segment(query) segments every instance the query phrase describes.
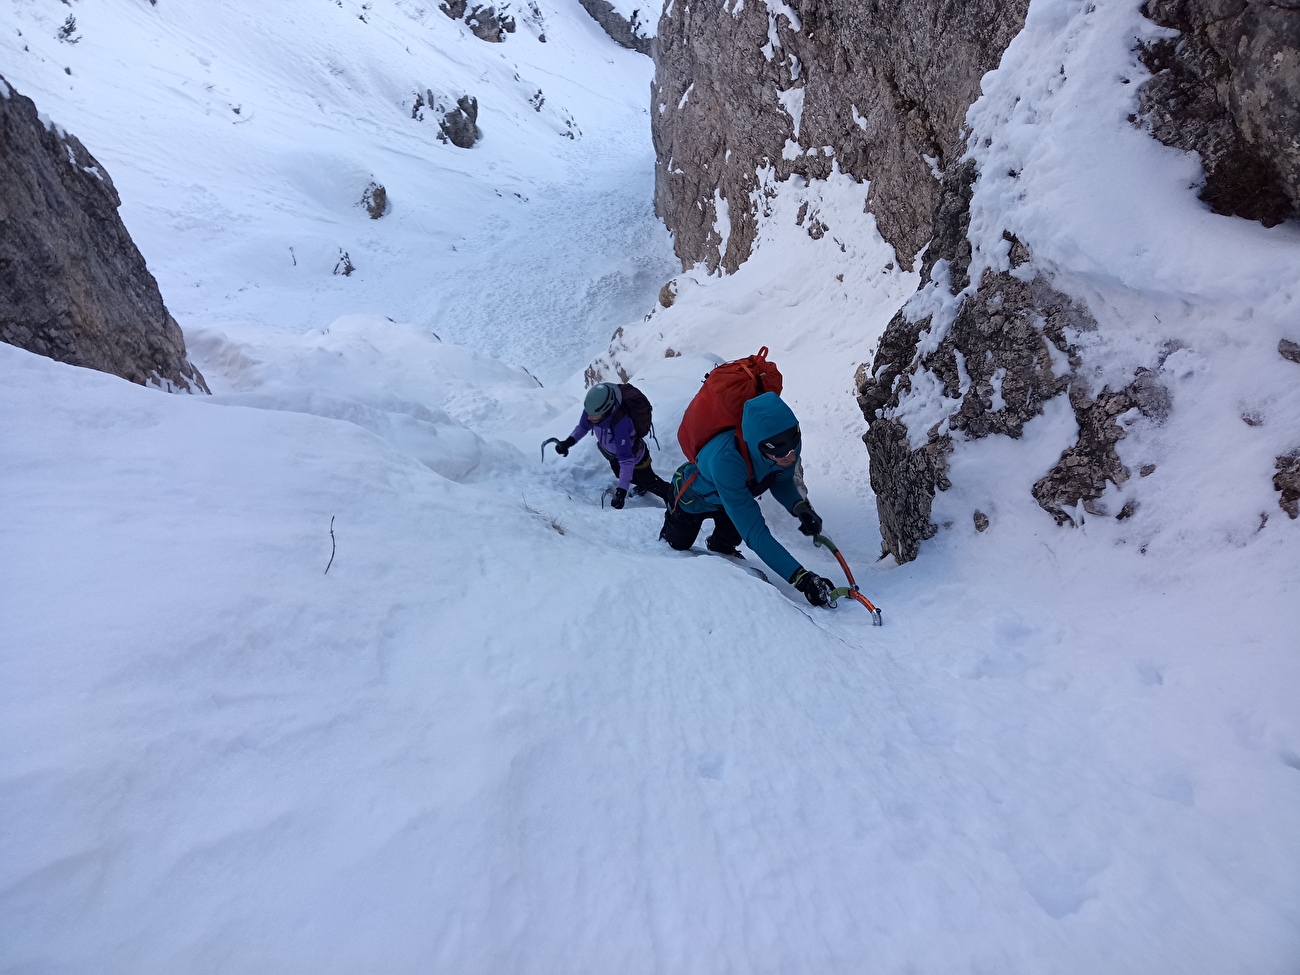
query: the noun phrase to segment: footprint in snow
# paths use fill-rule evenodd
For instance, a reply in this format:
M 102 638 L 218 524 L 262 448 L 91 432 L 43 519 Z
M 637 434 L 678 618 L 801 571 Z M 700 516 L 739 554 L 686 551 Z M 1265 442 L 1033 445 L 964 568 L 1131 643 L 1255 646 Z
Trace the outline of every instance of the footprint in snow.
M 713 780 L 721 780 L 725 773 L 726 763 L 725 756 L 711 752 L 700 757 L 697 766 L 697 776 Z
M 1163 674 L 1160 668 L 1150 663 L 1144 662 L 1136 664 L 1136 669 L 1143 684 L 1150 686 L 1159 686 L 1163 684 Z

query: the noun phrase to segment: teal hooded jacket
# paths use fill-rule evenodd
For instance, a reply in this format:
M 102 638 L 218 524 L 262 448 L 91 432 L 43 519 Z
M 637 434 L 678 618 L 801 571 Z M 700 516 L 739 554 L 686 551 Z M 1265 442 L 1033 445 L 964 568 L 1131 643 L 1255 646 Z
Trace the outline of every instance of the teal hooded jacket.
M 676 491 L 694 474 L 699 473 L 677 502 L 681 511 L 692 514 L 706 514 L 724 510 L 748 546 L 774 571 L 788 582 L 801 565 L 772 535 L 766 524 L 756 497 L 748 487 L 748 469 L 735 441 L 734 431 L 728 430 L 715 435 L 698 452 L 696 463 L 683 465 L 676 474 L 674 487 Z M 745 403 L 741 428 L 754 470 L 754 479 L 790 512 L 804 497 L 796 482 L 797 464 L 782 468 L 759 451 L 758 445 L 761 441 L 791 428 L 798 422 L 793 412 L 776 393 L 768 392 L 751 399 Z

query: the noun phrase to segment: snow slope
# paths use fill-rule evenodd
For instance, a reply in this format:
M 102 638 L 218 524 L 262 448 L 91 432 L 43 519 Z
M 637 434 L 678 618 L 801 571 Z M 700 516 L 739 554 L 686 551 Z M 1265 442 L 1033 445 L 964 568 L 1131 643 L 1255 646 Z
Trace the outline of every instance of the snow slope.
M 500 45 L 483 42 L 431 3 L 412 0 L 290 0 L 273 5 L 249 2 L 148 4 L 141 0 L 83 0 L 72 7 L 35 0 L 3 0 L 6 28 L 0 35 L 0 64 L 10 83 L 88 145 L 112 175 L 124 201 L 121 213 L 182 327 L 240 320 L 297 330 L 322 326 L 341 314 L 379 310 L 540 370 L 545 381 L 566 377 L 624 321 L 637 317 L 676 265 L 665 233 L 651 213 L 652 160 L 645 93 L 653 71 L 649 59 L 614 45 L 574 0 L 518 6 L 518 30 Z M 438 141 L 438 118 L 465 93 L 478 98 L 482 141 L 469 151 Z M 386 186 L 391 213 L 372 222 L 359 203 L 371 179 Z M 73 14 L 76 44 L 58 40 L 59 27 Z M 333 274 L 344 251 L 357 269 L 349 277 Z M 440 106 L 412 112 L 431 93 Z
M 1262 553 L 1235 549 L 1173 577 L 1096 534 L 1064 552 L 1051 532 L 1013 531 L 976 562 L 955 538 L 938 559 L 874 573 L 862 545 L 840 539 L 888 621 L 877 630 L 862 613 L 819 611 L 715 558 L 670 554 L 655 539 L 660 509 L 600 510 L 596 496 L 608 479 L 590 450 L 564 468 L 498 447 L 471 474 L 450 480 L 351 422 L 151 392 L 4 348 L 7 507 L 3 612 L 12 650 L 3 657 L 4 953 L 10 968 L 40 971 L 312 970 L 602 971 L 855 970 L 868 958 L 884 970 L 1281 971 L 1295 951 L 1293 658 L 1277 634 L 1297 622 L 1294 606 L 1248 573 Z M 523 399 L 528 388 L 461 350 L 431 343 L 415 374 L 446 352 L 462 379 L 480 382 L 479 410 Z M 410 344 L 396 344 L 380 377 L 356 345 L 384 346 L 383 332 L 338 341 L 361 386 L 383 377 L 399 385 Z M 682 358 L 639 377 L 660 402 L 678 410 L 700 361 Z M 854 515 L 836 483 L 810 465 L 809 484 L 836 534 Z M 832 568 L 781 521 L 780 537 L 824 572 Z
M 1031 423 L 1025 439 L 963 445 L 936 515 L 951 524 L 914 564 L 880 563 L 851 373 L 916 281 L 896 271 L 851 179 L 774 187 L 755 256 L 733 277 L 680 274 L 677 303 L 634 325 L 656 290 L 634 284 L 610 235 L 626 233 L 654 255 L 654 239 L 624 221 L 649 194 L 648 142 L 635 111 L 619 109 L 536 167 L 569 166 L 543 183 L 555 208 L 465 207 L 465 282 L 417 275 L 422 230 L 376 224 L 338 202 L 262 213 L 284 184 L 248 164 L 248 149 L 211 157 L 207 187 L 244 220 L 186 227 L 160 215 L 194 197 L 181 169 L 145 157 L 104 118 L 97 141 L 85 91 L 63 93 L 64 121 L 108 164 L 169 301 L 211 250 L 222 287 L 195 289 L 182 324 L 214 397 L 170 396 L 0 346 L 0 550 L 0 969 L 39 972 L 985 972 L 1286 973 L 1300 960 L 1300 758 L 1297 525 L 1277 515 L 1259 533 L 1238 528 L 1259 498 L 1231 494 L 1221 522 L 1183 531 L 1175 513 L 1059 531 L 1027 491 L 1073 433 L 1064 410 Z M 886 624 L 850 606 L 820 611 L 720 558 L 671 553 L 656 538 L 663 510 L 645 499 L 618 513 L 599 506 L 610 472 L 590 444 L 541 461 L 536 444 L 571 428 L 588 348 L 615 323 L 626 326 L 612 353 L 656 403 L 660 473 L 681 459 L 670 433 L 711 362 L 769 344 L 804 428 L 810 495 Z M 393 271 L 335 280 L 322 265 L 302 282 L 250 260 L 246 293 L 236 255 L 278 235 L 330 247 L 343 227 L 395 236 Z M 547 51 L 567 29 L 584 70 L 609 58 L 628 69 L 604 80 L 591 104 L 640 105 L 645 68 L 577 17 L 548 6 Z M 1193 335 L 1206 367 L 1191 371 L 1189 425 L 1220 413 L 1243 361 Z M 434 241 L 457 202 L 495 200 L 493 170 L 477 169 L 430 198 L 421 218 Z M 377 0 L 366 23 L 328 3 L 298 8 L 319 43 L 366 36 L 385 9 Z M 639 312 L 615 321 L 599 287 L 570 293 L 551 280 L 551 258 L 610 286 Z M 156 91 L 102 53 L 78 69 L 121 98 Z M 155 121 L 159 141 L 223 148 L 199 112 Z M 773 530 L 805 564 L 838 579 L 838 567 L 768 505 Z M 213 13 L 150 38 L 141 49 L 183 51 L 212 34 Z M 391 132 L 336 118 L 338 145 L 399 143 L 409 118 L 397 113 Z M 88 49 L 95 12 L 145 17 L 152 9 L 86 1 L 74 8 Z M 1163 465 L 1195 471 L 1185 428 L 1173 426 Z M 59 73 L 32 67 L 14 85 L 53 96 Z M 986 534 L 969 521 L 982 490 L 998 501 Z M 1232 442 L 1222 417 L 1200 426 L 1210 450 Z M 496 268 L 518 285 L 517 300 L 484 286 Z M 14 3 L 26 33 L 51 8 Z M 433 11 L 428 43 L 461 29 Z M 1204 490 L 1239 487 L 1202 464 Z M 352 72 L 393 69 L 357 52 Z M 430 159 L 471 161 L 430 140 Z M 611 198 L 587 192 L 604 165 Z M 830 228 L 816 241 L 805 230 L 814 214 Z

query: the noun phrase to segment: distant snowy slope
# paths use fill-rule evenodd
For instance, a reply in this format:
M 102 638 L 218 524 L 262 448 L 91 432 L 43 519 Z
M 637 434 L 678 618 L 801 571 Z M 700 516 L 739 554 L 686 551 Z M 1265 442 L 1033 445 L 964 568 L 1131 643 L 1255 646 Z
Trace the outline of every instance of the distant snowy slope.
M 513 10 L 519 27 L 502 44 L 488 43 L 429 3 L 392 0 L 148 5 L 140 0 L 98 0 L 73 7 L 5 0 L 7 27 L 0 37 L 5 73 L 42 111 L 78 134 L 110 170 L 123 198 L 123 216 L 182 327 L 236 318 L 299 329 L 375 307 L 541 369 L 548 378 L 560 378 L 552 363 L 579 358 L 621 324 L 637 319 L 674 266 L 663 229 L 653 220 L 646 97 L 652 67 L 648 59 L 614 45 L 574 0 L 542 1 Z M 482 141 L 469 151 L 438 140 L 440 118 L 465 94 L 477 99 Z M 391 212 L 373 222 L 359 203 L 372 179 L 386 187 Z M 348 277 L 334 274 L 345 252 L 356 270 Z M 59 39 L 70 15 L 76 32 Z

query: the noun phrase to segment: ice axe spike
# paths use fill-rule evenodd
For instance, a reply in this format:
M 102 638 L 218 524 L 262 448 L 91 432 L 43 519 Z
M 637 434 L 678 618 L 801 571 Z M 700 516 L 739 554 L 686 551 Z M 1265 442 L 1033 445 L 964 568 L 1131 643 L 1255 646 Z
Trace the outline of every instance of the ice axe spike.
M 873 625 L 879 626 L 883 625 L 881 610 L 859 592 L 859 588 L 847 563 L 837 547 L 829 537 L 823 534 L 817 534 L 814 539 L 814 544 L 826 548 L 832 552 L 844 571 L 849 583 L 849 587 L 842 587 L 832 591 L 832 607 L 835 601 L 846 596 L 859 602 L 871 613 Z

